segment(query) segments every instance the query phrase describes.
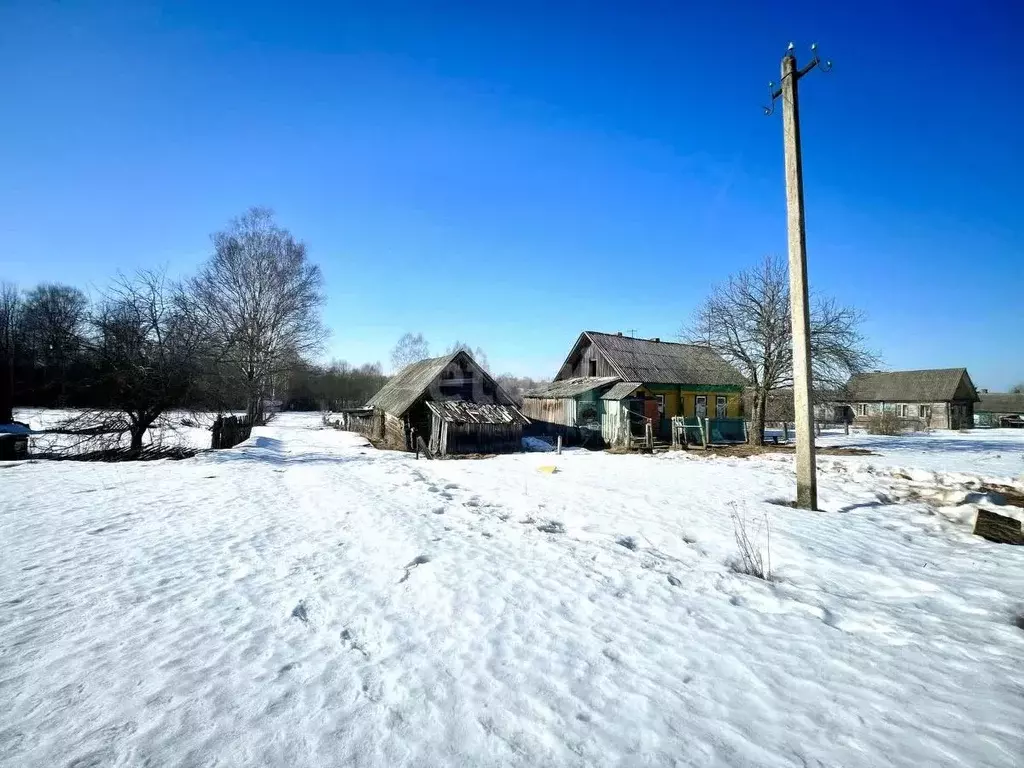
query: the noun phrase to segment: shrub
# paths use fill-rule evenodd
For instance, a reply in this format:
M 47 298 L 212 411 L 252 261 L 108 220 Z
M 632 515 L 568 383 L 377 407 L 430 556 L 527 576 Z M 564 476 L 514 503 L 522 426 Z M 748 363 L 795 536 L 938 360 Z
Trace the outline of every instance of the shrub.
M 770 527 L 767 515 L 751 530 L 746 519 L 736 512 L 734 506 L 731 515 L 736 543 L 739 550 L 739 559 L 733 562 L 733 570 L 739 573 L 747 574 L 766 581 L 772 581 L 772 577 L 770 553 Z M 760 542 L 763 531 L 765 541 L 763 551 Z
M 903 420 L 892 411 L 884 411 L 870 417 L 867 424 L 867 430 L 868 434 L 893 436 L 901 434 L 904 430 L 906 426 Z

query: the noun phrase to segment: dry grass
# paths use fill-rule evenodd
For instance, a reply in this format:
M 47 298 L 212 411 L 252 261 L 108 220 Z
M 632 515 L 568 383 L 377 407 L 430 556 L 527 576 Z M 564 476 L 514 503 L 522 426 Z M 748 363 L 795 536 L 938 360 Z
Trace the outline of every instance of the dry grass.
M 767 515 L 753 525 L 749 525 L 745 517 L 737 512 L 734 504 L 732 508 L 731 517 L 734 528 L 734 534 L 740 557 L 732 565 L 734 571 L 752 576 L 767 581 L 772 581 L 770 546 L 770 526 Z M 764 547 L 761 546 L 762 534 L 764 539 Z

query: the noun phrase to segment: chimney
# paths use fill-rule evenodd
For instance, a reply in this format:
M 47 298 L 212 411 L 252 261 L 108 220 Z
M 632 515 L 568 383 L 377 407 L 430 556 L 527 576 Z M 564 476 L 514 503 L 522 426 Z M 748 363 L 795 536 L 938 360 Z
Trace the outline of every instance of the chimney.
M 621 337 L 624 334 L 620 331 L 617 331 L 616 335 Z
M 660 343 L 660 339 L 659 337 L 656 337 L 651 339 L 651 341 L 655 343 Z

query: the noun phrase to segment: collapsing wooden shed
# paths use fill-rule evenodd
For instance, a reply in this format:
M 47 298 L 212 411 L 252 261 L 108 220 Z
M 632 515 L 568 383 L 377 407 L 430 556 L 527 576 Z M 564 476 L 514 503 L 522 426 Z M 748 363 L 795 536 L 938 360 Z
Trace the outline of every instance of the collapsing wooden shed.
M 426 405 L 433 415 L 429 449 L 434 456 L 465 453 L 494 453 L 515 452 L 521 450 L 523 427 L 530 422 L 516 407 L 509 405 L 472 403 L 463 401 L 450 401 L 434 402 L 428 401 Z
M 521 450 L 522 428 L 530 422 L 519 410 L 512 399 L 467 352 L 461 350 L 454 353 L 413 363 L 394 376 L 369 402 L 366 411 L 372 409 L 372 417 L 360 416 L 357 423 L 365 423 L 372 432 L 363 432 L 391 447 L 402 450 L 412 450 L 422 446 L 439 455 L 462 453 L 495 453 Z

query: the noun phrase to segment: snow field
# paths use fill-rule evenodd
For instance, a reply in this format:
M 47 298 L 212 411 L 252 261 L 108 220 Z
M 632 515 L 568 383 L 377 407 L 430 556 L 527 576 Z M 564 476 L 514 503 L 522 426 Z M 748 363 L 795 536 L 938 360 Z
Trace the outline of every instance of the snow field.
M 0 764 L 19 765 L 617 765 L 1015 765 L 1024 751 L 1024 634 L 1012 621 L 1024 608 L 1024 571 L 1019 548 L 989 544 L 924 498 L 896 505 L 895 485 L 931 485 L 927 475 L 911 481 L 851 459 L 830 457 L 821 475 L 822 514 L 769 503 L 793 496 L 792 471 L 787 461 L 605 455 L 575 451 L 507 456 L 477 461 L 414 461 L 411 455 L 375 451 L 351 433 L 317 429 L 318 416 L 282 416 L 239 449 L 202 454 L 194 459 L 133 464 L 28 463 L 0 470 L 6 492 L 1 503 L 0 700 Z M 769 520 L 774 584 L 735 573 L 734 511 L 754 527 Z

